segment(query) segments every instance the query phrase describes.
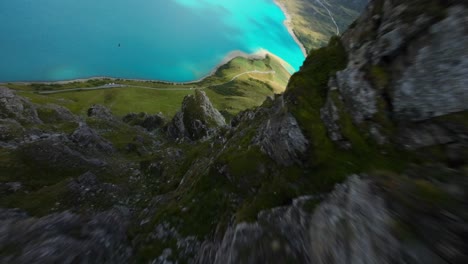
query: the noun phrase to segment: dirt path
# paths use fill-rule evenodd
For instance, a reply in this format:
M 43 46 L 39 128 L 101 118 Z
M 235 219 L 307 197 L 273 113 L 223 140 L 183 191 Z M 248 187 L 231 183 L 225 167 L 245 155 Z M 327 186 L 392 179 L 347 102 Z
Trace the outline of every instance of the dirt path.
M 329 15 L 336 27 L 336 35 L 340 35 L 340 31 L 338 26 L 331 12 L 330 11 L 325 5 L 322 1 L 326 1 L 324 0 L 315 0 L 318 2 L 326 9 L 329 14 Z
M 204 87 L 200 87 L 176 88 L 171 87 L 163 88 L 159 88 L 143 86 L 128 85 L 113 83 L 95 87 L 77 88 L 65 89 L 61 90 L 45 91 L 37 92 L 40 94 L 45 94 L 43 95 L 61 93 L 77 91 L 84 91 L 101 90 L 105 89 L 124 88 L 134 88 L 154 90 L 167 91 L 176 91 L 187 90 L 200 89 L 204 89 L 215 86 L 220 86 L 229 83 L 246 74 L 276 74 L 276 71 L 264 71 L 252 70 L 254 71 L 249 71 L 238 74 L 230 79 L 231 80 L 218 84 Z

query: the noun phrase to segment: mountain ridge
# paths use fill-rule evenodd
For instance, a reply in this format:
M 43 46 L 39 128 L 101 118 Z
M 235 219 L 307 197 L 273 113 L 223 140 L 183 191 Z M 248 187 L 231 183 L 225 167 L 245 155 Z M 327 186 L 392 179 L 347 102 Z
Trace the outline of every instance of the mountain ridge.
M 436 104 L 440 99 L 444 102 L 468 102 L 465 68 L 467 38 L 465 34 L 468 8 L 465 3 L 421 0 L 409 4 L 405 1 L 375 0 L 370 3 L 361 17 L 341 38 L 333 37 L 327 46 L 311 52 L 298 73 L 293 75 L 284 94 L 267 98 L 262 105 L 241 112 L 226 126 L 221 122 L 207 124 L 206 120 L 220 115 L 214 111 L 199 111 L 183 124 L 205 132 L 196 137 L 190 133 L 168 138 L 167 121 L 146 129 L 130 118 L 121 121 L 103 106 L 94 106 L 87 116 L 77 117 L 61 108 L 33 104 L 5 88 L 0 89 L 1 128 L 2 133 L 0 159 L 1 190 L 5 195 L 0 201 L 2 209 L 3 242 L 6 246 L 0 250 L 4 260 L 26 263 L 27 257 L 35 256 L 47 260 L 65 260 L 124 263 L 131 262 L 178 263 L 298 263 L 462 263 L 466 261 L 467 191 L 467 104 Z M 84 247 L 74 248 L 73 254 L 60 244 L 74 243 L 78 237 Z M 213 109 L 209 98 L 197 91 L 203 103 L 200 109 Z M 451 52 L 438 51 L 427 57 L 425 50 L 436 50 L 444 42 Z M 400 96 L 408 83 L 413 84 L 413 96 Z M 193 106 L 194 97 L 187 97 L 180 113 Z M 446 24 L 457 25 L 457 29 L 446 33 Z M 416 74 L 427 67 L 432 70 L 430 75 Z M 22 231 L 22 225 L 34 223 L 29 231 Z M 42 235 L 36 239 L 29 239 L 32 231 Z M 63 229 L 45 229 L 51 223 Z M 94 247 L 90 258 L 83 251 Z M 409 79 L 406 72 L 417 72 Z M 108 248 L 100 241 L 110 241 Z M 444 90 L 443 98 L 436 92 Z

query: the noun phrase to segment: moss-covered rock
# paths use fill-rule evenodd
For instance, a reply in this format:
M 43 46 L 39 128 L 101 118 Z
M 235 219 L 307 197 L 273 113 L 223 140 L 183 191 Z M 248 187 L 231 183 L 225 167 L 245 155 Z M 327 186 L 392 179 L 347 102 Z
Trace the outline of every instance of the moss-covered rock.
M 42 122 L 38 117 L 35 106 L 26 99 L 22 97 L 18 96 L 11 90 L 5 87 L 0 87 L 0 118 L 4 119 L 7 118 L 11 118 L 16 120 L 21 123 L 28 123 L 37 124 Z
M 213 135 L 216 129 L 225 125 L 225 120 L 222 114 L 218 110 L 214 108 L 209 99 L 203 91 L 196 90 L 194 95 L 189 95 L 184 98 L 181 111 L 177 113 L 172 122 L 168 124 L 167 130 L 169 135 L 174 138 L 187 138 L 192 140 L 196 140 Z

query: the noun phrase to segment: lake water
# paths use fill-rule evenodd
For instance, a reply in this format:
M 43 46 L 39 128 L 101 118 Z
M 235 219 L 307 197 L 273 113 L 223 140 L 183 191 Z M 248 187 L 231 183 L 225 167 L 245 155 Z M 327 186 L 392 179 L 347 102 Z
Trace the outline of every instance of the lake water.
M 230 51 L 239 50 L 250 54 L 264 48 L 285 60 L 296 70 L 300 67 L 304 59 L 302 52 L 283 24 L 286 15 L 271 0 L 20 0 L 0 0 L 0 82 L 15 81 L 52 81 L 99 76 L 176 81 L 190 81 L 198 79 L 210 73 Z

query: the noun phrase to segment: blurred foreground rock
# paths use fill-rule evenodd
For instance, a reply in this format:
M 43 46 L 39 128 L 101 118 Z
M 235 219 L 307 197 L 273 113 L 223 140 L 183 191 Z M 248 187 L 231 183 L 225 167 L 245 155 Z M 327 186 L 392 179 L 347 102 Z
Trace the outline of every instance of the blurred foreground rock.
M 127 263 L 132 253 L 126 233 L 127 229 L 129 213 L 127 209 L 122 207 L 90 216 L 83 216 L 68 212 L 57 213 L 38 218 L 29 217 L 26 213 L 17 210 L 5 209 L 0 209 L 0 247 L 2 251 L 0 258 L 1 263 L 77 263 Z

